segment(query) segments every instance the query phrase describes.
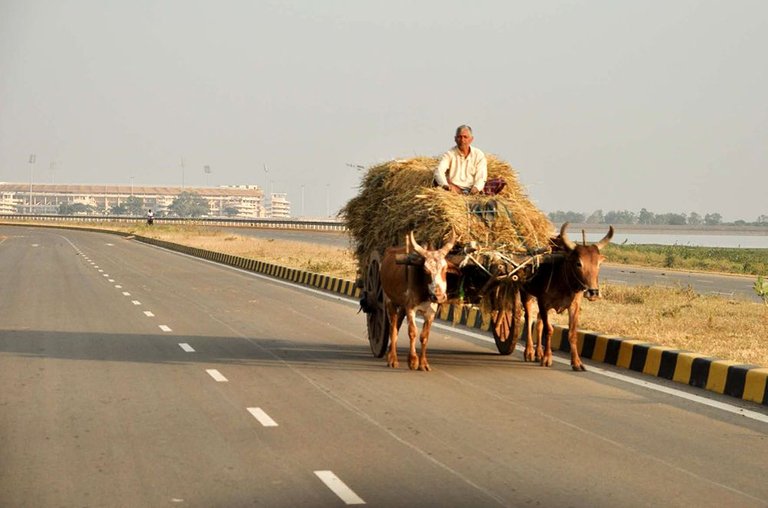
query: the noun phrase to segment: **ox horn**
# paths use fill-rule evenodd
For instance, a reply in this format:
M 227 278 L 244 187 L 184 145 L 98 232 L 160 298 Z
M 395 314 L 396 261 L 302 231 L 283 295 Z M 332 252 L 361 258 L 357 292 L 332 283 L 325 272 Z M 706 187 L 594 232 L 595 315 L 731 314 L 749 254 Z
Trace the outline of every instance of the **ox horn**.
M 598 249 L 599 250 L 600 250 L 606 246 L 611 240 L 614 234 L 614 229 L 612 225 L 610 225 L 607 233 L 596 245 Z
M 560 231 L 560 235 L 562 242 L 564 246 L 568 251 L 572 251 L 576 248 L 576 244 L 568 238 L 566 231 L 569 224 L 567 221 L 561 227 Z
M 412 232 L 411 230 L 408 235 L 408 239 L 415 252 L 422 256 L 422 257 L 426 257 L 426 250 L 420 245 L 418 243 L 415 239 L 413 230 Z
M 456 240 L 456 235 L 455 230 L 451 229 L 451 236 L 447 243 L 446 242 L 440 250 L 440 255 L 445 256 L 450 252 L 454 245 Z

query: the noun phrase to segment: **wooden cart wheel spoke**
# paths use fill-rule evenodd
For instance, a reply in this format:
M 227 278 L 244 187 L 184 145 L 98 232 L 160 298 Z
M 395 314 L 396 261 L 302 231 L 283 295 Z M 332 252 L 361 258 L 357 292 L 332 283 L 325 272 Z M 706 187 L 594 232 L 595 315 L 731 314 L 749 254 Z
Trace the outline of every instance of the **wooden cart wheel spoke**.
M 494 307 L 497 311 L 492 322 L 492 331 L 497 349 L 501 355 L 510 355 L 514 350 L 523 325 L 522 318 L 522 306 L 518 286 L 497 287 L 494 302 Z
M 367 329 L 369 342 L 373 355 L 378 358 L 383 357 L 386 352 L 389 339 L 390 327 L 386 312 L 384 300 L 384 293 L 380 283 L 380 270 L 381 258 L 378 252 L 373 252 L 370 257 L 365 272 L 364 288 L 371 310 L 367 315 Z

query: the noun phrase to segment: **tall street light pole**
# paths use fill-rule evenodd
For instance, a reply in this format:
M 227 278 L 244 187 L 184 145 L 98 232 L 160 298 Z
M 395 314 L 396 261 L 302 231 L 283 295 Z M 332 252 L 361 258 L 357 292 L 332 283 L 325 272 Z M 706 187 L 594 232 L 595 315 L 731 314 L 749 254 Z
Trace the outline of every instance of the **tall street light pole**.
M 36 155 L 31 153 L 29 158 L 30 170 L 30 179 L 29 188 L 28 209 L 28 213 L 32 215 L 32 204 L 33 200 L 32 195 L 33 177 L 33 173 L 34 165 L 36 161 Z
M 263 166 L 265 177 L 264 184 L 262 201 L 262 205 L 264 212 L 264 217 L 267 217 L 267 210 L 266 205 L 267 191 L 268 169 L 268 168 L 265 162 Z

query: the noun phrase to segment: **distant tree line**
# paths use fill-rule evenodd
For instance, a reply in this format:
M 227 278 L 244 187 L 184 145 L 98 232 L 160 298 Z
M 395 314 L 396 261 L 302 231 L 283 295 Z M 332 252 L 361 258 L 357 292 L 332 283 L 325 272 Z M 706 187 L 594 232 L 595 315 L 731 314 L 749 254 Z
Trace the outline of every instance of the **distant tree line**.
M 548 213 L 549 220 L 556 223 L 568 222 L 576 223 L 612 224 L 674 225 L 733 225 L 740 226 L 747 225 L 764 226 L 768 227 L 768 215 L 761 215 L 753 222 L 738 220 L 729 223 L 723 222 L 721 214 L 717 213 L 708 213 L 703 216 L 696 212 L 686 213 L 665 213 L 657 214 L 642 208 L 638 213 L 627 210 L 614 210 L 603 213 L 603 210 L 597 210 L 588 215 L 584 213 L 571 211 L 557 211 Z
M 168 206 L 167 216 L 195 218 L 208 215 L 210 209 L 208 200 L 194 192 L 184 191 Z M 135 196 L 131 196 L 118 205 L 111 207 L 108 214 L 118 216 L 143 216 L 152 205 L 142 198 Z M 58 210 L 59 215 L 87 215 L 96 213 L 96 209 L 91 205 L 79 203 L 68 204 L 61 203 Z M 235 207 L 229 206 L 224 209 L 224 213 L 229 216 L 236 216 L 240 211 Z

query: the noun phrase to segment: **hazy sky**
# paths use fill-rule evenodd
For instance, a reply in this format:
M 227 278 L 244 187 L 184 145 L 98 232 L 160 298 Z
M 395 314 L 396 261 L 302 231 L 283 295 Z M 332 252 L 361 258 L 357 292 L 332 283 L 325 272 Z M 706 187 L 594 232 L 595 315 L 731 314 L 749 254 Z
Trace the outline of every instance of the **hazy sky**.
M 356 193 L 361 174 L 346 164 L 368 165 L 393 158 L 439 154 L 452 146 L 454 127 L 465 122 L 474 127 L 475 145 L 512 163 L 533 200 L 545 211 L 639 210 L 642 206 L 657 213 L 720 212 L 726 220 L 754 220 L 768 209 L 768 1 L 613 0 L 609 1 L 392 1 L 0 0 L 0 181 L 29 182 L 29 154 L 36 154 L 33 181 L 37 182 L 142 184 L 182 184 L 182 156 L 186 186 L 205 185 L 204 165 L 210 165 L 209 184 L 255 184 L 289 194 L 295 215 L 302 214 L 302 185 L 305 215 L 333 213 Z

